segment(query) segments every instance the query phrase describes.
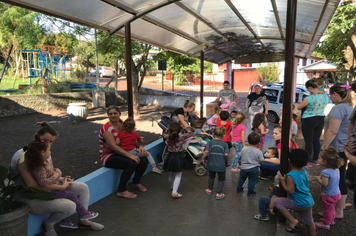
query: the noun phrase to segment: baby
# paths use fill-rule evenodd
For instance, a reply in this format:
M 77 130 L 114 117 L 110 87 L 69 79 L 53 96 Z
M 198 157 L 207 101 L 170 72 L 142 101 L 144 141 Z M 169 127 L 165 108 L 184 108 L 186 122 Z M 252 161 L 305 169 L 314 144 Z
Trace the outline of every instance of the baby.
M 265 156 L 267 159 L 271 159 L 273 160 L 278 159 L 278 149 L 274 147 L 269 147 L 266 151 Z

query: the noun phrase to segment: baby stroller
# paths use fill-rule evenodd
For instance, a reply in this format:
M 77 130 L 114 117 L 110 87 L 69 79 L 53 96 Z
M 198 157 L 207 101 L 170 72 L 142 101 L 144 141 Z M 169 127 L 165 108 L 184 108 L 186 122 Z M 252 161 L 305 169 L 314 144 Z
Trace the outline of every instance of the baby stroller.
M 203 151 L 198 149 L 197 147 L 192 145 L 192 144 L 201 142 L 204 141 L 200 138 L 193 138 L 189 140 L 188 140 L 183 147 L 183 150 L 190 156 L 192 160 L 192 164 L 195 165 L 195 172 L 198 176 L 202 176 L 206 174 L 206 169 L 202 161 Z M 173 121 L 171 118 L 172 112 L 155 112 L 148 115 L 151 117 L 152 121 L 152 127 L 155 121 L 162 130 L 162 134 L 168 129 L 168 125 Z M 167 149 L 167 145 L 166 145 L 162 155 L 162 162 L 158 164 L 159 168 L 162 169 L 165 160 L 168 153 Z M 160 117 L 160 120 L 157 119 L 157 117 Z

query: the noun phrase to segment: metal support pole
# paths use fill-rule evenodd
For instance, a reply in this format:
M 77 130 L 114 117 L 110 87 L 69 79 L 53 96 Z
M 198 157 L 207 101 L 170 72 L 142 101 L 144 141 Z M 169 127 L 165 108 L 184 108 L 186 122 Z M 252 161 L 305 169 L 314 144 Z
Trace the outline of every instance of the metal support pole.
M 173 73 L 171 74 L 172 80 L 172 93 L 174 93 L 174 74 Z
M 163 75 L 164 71 L 162 69 L 162 91 L 164 91 L 164 73 Z
M 126 62 L 127 82 L 127 86 L 128 112 L 128 116 L 132 118 L 134 118 L 133 101 L 133 84 L 132 77 L 131 58 L 131 30 L 130 23 L 126 23 L 128 24 L 125 24 L 125 58 Z
M 231 73 L 231 89 L 234 89 L 234 79 L 235 81 L 234 74 L 234 70 L 232 70 Z
M 200 74 L 200 116 L 201 118 L 204 117 L 204 85 L 204 51 L 201 51 L 200 56 L 201 71 L 200 72 L 201 76 Z
M 95 98 L 96 104 L 92 104 L 96 107 L 99 107 L 99 83 L 100 85 L 99 76 L 98 57 L 97 42 L 97 32 L 95 28 L 95 55 L 96 71 L 96 79 L 97 87 L 95 93 Z
M 290 96 L 283 96 L 283 111 L 282 130 L 280 167 L 280 171 L 282 175 L 288 174 L 288 159 L 290 140 L 290 132 L 292 112 L 292 106 L 293 98 L 292 94 L 296 92 L 293 91 L 295 76 L 294 70 L 295 44 L 296 13 L 297 11 L 297 0 L 288 0 L 287 9 L 286 37 L 285 58 L 285 78 L 283 90 L 283 94 Z M 283 188 L 280 188 L 280 197 L 286 197 L 287 194 Z M 285 221 L 284 217 L 280 214 L 279 221 Z

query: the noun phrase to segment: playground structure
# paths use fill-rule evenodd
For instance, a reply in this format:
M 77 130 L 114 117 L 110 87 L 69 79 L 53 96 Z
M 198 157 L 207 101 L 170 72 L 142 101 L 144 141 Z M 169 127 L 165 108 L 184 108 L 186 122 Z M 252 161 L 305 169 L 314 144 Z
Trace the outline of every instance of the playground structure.
M 41 77 L 45 69 L 48 68 L 48 72 L 46 76 L 47 82 L 51 78 L 66 78 L 66 72 L 70 73 L 70 78 L 72 78 L 73 66 L 73 55 L 69 55 L 65 53 L 65 47 L 54 46 L 46 45 L 35 45 L 35 50 L 21 50 L 21 55 L 20 53 L 21 60 L 22 74 L 23 78 L 28 76 L 29 80 L 29 84 L 31 84 L 31 79 L 34 78 Z M 78 64 L 78 57 L 77 59 L 77 66 Z

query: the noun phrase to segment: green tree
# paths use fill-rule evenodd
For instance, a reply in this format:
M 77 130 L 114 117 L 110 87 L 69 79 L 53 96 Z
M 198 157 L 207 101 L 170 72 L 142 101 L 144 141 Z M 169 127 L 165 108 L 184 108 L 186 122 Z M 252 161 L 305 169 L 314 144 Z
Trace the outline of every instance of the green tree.
M 36 12 L 28 10 L 24 8 L 19 7 L 3 3 L 0 3 L 0 52 L 3 58 L 6 58 L 11 44 L 15 45 L 14 46 L 13 52 L 9 60 L 10 67 L 14 67 L 14 62 L 15 58 L 18 54 L 20 49 L 34 49 L 34 45 L 38 43 L 40 37 L 44 35 L 45 31 L 44 27 L 40 23 L 40 14 Z
M 348 44 L 348 41 L 352 34 L 355 34 L 356 30 L 356 8 L 355 4 L 349 3 L 353 1 L 343 1 L 337 9 L 328 26 L 324 33 L 324 40 L 316 47 L 315 52 L 325 56 L 329 62 L 335 63 L 341 69 L 344 56 L 343 52 L 346 48 Z
M 280 64 L 278 63 L 269 63 L 266 65 L 259 64 L 256 68 L 256 72 L 255 77 L 260 81 L 267 81 L 273 83 L 277 83 L 278 81 L 278 79 L 281 73 L 281 69 L 280 71 L 278 65 Z
M 151 60 L 148 56 L 149 52 L 152 47 L 151 45 L 141 43 L 136 41 L 132 41 L 132 56 L 131 60 L 132 68 L 131 67 L 132 73 L 133 87 L 134 109 L 135 113 L 139 115 L 140 109 L 139 105 L 140 103 L 140 98 L 139 91 L 142 85 L 145 76 L 148 69 L 151 65 Z M 102 32 L 98 32 L 98 52 L 104 55 L 106 59 L 110 61 L 115 63 L 117 59 L 124 63 L 125 63 L 125 38 L 115 35 L 111 36 L 106 33 Z

